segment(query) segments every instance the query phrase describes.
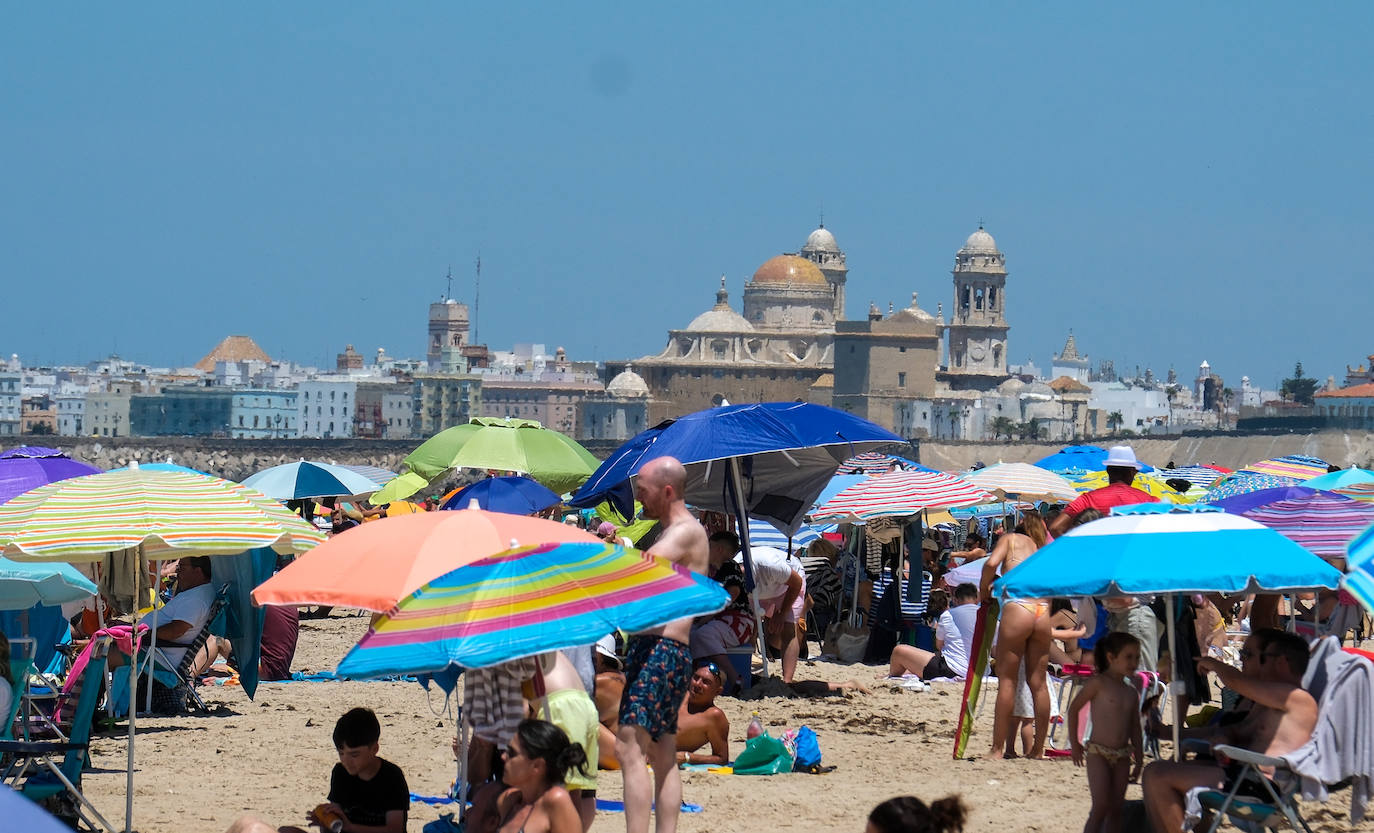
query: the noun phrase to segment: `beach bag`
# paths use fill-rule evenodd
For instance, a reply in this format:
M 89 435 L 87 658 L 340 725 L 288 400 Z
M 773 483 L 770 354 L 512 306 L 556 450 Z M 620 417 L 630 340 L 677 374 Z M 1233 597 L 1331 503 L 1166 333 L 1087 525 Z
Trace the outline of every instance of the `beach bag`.
M 837 657 L 840 661 L 848 663 L 858 662 L 863 658 L 868 640 L 868 630 L 863 627 L 852 625 L 844 620 L 831 625 L 825 633 L 823 643 L 823 652 Z
M 822 761 L 822 757 L 817 735 L 810 727 L 803 725 L 796 731 L 795 746 L 794 771 L 807 771 L 820 765 Z
M 748 740 L 744 750 L 736 757 L 733 767 L 734 775 L 771 775 L 789 772 L 793 770 L 793 759 L 782 741 L 766 732 Z

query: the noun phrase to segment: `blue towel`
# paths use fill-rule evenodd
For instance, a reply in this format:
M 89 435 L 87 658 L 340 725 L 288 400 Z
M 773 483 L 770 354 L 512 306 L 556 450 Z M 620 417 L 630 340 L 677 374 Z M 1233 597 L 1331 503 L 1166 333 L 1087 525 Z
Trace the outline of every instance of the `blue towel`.
M 411 792 L 410 797 L 411 803 L 421 803 L 431 805 L 444 805 L 454 803 L 455 799 L 448 796 L 426 796 Z M 596 810 L 603 812 L 624 812 L 624 805 L 622 801 L 608 799 L 596 798 Z M 704 809 L 699 805 L 683 801 L 680 809 L 685 813 L 701 813 Z
M 290 680 L 281 680 L 272 682 L 297 682 L 358 681 L 362 682 L 387 681 L 418 682 L 418 677 L 411 675 L 390 675 L 364 680 L 358 680 L 345 676 L 339 676 L 334 671 L 324 670 L 308 673 L 297 671 L 292 673 Z

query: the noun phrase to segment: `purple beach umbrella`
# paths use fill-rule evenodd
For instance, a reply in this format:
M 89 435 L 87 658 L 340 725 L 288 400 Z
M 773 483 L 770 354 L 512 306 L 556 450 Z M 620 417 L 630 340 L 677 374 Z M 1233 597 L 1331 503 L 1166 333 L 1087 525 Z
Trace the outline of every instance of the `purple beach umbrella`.
M 73 460 L 58 449 L 26 446 L 0 453 L 0 505 L 16 496 L 35 488 L 54 482 L 85 475 L 101 473 L 101 469 L 83 462 Z

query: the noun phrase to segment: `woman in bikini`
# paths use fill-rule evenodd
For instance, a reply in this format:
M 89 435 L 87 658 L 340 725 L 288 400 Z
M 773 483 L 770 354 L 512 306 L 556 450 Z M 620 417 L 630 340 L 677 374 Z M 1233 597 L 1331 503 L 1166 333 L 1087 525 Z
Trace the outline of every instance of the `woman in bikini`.
M 498 798 L 499 833 L 582 833 L 582 819 L 563 783 L 567 774 L 571 769 L 585 770 L 588 765 L 586 754 L 579 744 L 571 743 L 563 731 L 547 721 L 526 719 L 520 723 L 509 747 L 502 752 L 505 763 L 503 779 L 510 788 Z
M 1019 670 L 1024 662 L 1034 709 L 1034 735 L 1029 757 L 1042 759 L 1049 720 L 1050 708 L 1046 674 L 1051 634 L 1051 623 L 1048 600 L 1043 599 L 1008 599 L 1001 608 L 996 649 L 995 664 L 998 680 L 992 746 L 989 756 L 994 759 L 1002 758 L 1012 728 Z M 1047 532 L 1043 519 L 1036 510 L 1026 510 L 1017 531 L 1002 535 L 983 567 L 980 591 L 984 603 L 992 598 L 991 591 L 994 580 L 1026 559 L 1047 541 Z

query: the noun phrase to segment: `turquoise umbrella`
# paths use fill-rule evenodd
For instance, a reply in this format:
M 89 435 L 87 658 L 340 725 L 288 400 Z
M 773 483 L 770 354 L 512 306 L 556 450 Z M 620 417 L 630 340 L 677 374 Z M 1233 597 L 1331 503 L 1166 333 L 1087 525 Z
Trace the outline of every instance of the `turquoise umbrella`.
M 1374 483 L 1374 471 L 1353 467 L 1321 475 L 1301 482 L 1300 485 L 1307 488 L 1330 491 L 1342 489 L 1361 484 Z
M 1374 526 L 1370 526 L 1353 541 L 1348 548 L 1348 573 L 1342 578 L 1341 587 L 1358 599 L 1368 611 L 1374 612 Z
M 87 598 L 97 593 L 96 585 L 69 564 L 60 562 L 18 562 L 0 556 L 0 610 L 25 610 L 40 604 L 54 606 Z

